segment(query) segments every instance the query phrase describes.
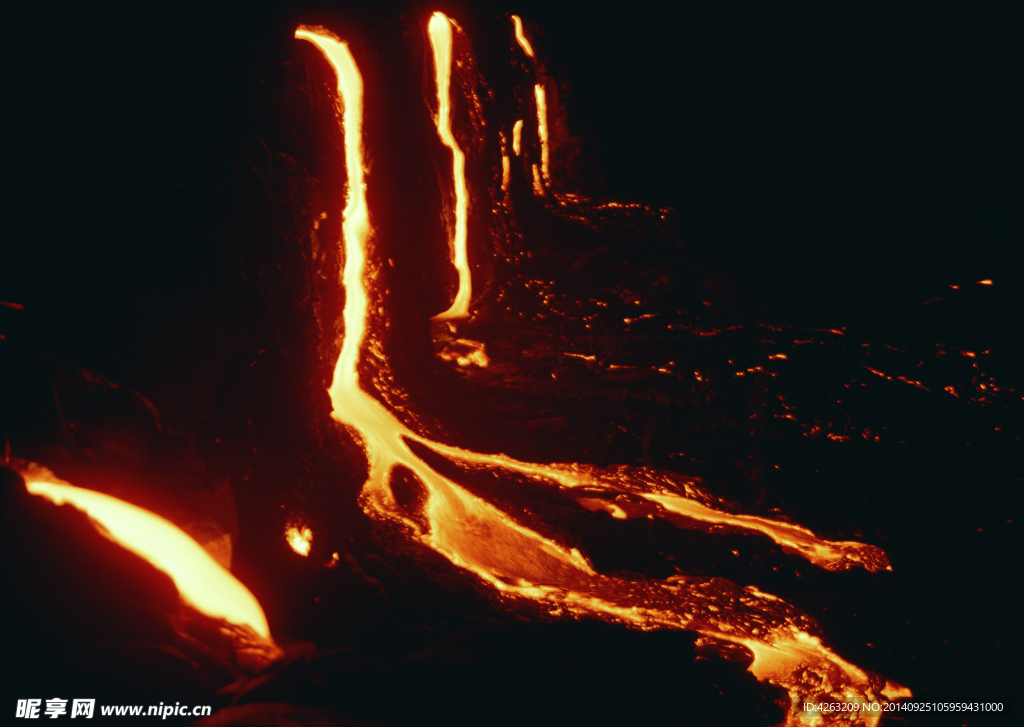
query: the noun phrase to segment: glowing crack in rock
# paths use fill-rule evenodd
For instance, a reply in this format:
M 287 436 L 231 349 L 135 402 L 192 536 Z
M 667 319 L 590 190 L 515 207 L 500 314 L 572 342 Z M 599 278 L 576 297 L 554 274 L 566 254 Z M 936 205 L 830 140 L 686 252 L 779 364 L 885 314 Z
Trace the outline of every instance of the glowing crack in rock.
M 172 579 L 183 601 L 207 616 L 250 628 L 263 639 L 270 640 L 270 630 L 261 607 L 254 595 L 227 570 L 213 559 L 196 541 L 171 522 L 149 511 L 106 494 L 74 486 L 60 480 L 41 468 L 33 468 L 22 472 L 29 493 L 46 498 L 57 505 L 69 504 L 87 514 L 99 532 L 114 542 L 139 556 Z
M 455 198 L 455 226 L 449 242 L 453 265 L 457 268 L 459 284 L 455 298 L 449 309 L 435 316 L 435 320 L 450 320 L 468 317 L 471 294 L 471 276 L 467 252 L 467 231 L 468 197 L 465 175 L 465 156 L 454 137 L 451 125 L 452 114 L 450 93 L 453 52 L 452 23 L 443 13 L 435 12 L 429 21 L 428 30 L 434 59 L 438 109 L 435 122 L 441 141 L 452 151 Z
M 889 567 L 883 552 L 867 544 L 827 542 L 805 528 L 754 516 L 730 514 L 713 508 L 714 499 L 691 483 L 666 473 L 640 468 L 600 468 L 579 464 L 543 465 L 516 460 L 505 455 L 474 452 L 432 441 L 411 430 L 360 385 L 357 368 L 363 343 L 376 345 L 366 329 L 371 277 L 365 272 L 370 235 L 361 134 L 362 80 L 346 44 L 326 31 L 300 27 L 295 36 L 316 44 L 337 74 L 348 178 L 342 228 L 344 254 L 345 332 L 329 392 L 335 421 L 356 430 L 368 457 L 368 473 L 359 500 L 366 515 L 394 528 L 481 579 L 514 602 L 525 599 L 557 615 L 600 618 L 642 629 L 687 629 L 712 640 L 743 645 L 754 657 L 748 669 L 758 678 L 786 689 L 791 701 L 787 724 L 821 724 L 824 719 L 878 724 L 880 711 L 823 714 L 801 711 L 803 702 L 836 701 L 874 705 L 911 694 L 908 690 L 846 662 L 822 643 L 815 621 L 775 596 L 717 578 L 675 576 L 665 580 L 627 580 L 597 573 L 581 552 L 547 537 L 433 469 L 410 446 L 413 441 L 467 468 L 487 468 L 524 475 L 574 495 L 582 507 L 607 509 L 617 518 L 653 515 L 671 520 L 681 518 L 765 533 L 786 549 L 834 571 L 861 565 L 871 571 Z M 398 503 L 391 490 L 390 476 L 396 467 L 409 468 L 426 491 L 425 501 L 414 514 Z

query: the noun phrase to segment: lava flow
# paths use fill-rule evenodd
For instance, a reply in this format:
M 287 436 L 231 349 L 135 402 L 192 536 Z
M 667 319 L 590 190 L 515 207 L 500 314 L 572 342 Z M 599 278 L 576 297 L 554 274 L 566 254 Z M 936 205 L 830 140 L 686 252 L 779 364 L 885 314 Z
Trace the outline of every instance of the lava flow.
M 467 251 L 467 231 L 468 197 L 465 175 L 465 157 L 452 133 L 451 120 L 452 112 L 450 98 L 451 69 L 453 52 L 452 21 L 442 13 L 436 11 L 429 22 L 428 30 L 434 57 L 438 110 L 435 120 L 439 136 L 444 144 L 451 150 L 453 159 L 453 176 L 456 200 L 454 233 L 449 242 L 452 261 L 458 272 L 459 283 L 457 293 L 449 309 L 435 316 L 436 321 L 464 318 L 468 315 L 471 296 L 471 279 Z
M 433 469 L 410 448 L 412 441 L 465 466 L 520 474 L 563 490 L 588 509 L 605 508 L 617 518 L 657 516 L 683 525 L 694 520 L 764 533 L 788 550 L 832 571 L 861 566 L 872 572 L 890 567 L 882 550 L 854 542 L 830 542 L 801 527 L 750 515 L 729 514 L 713 507 L 715 499 L 692 483 L 670 474 L 643 468 L 600 468 L 579 464 L 544 465 L 520 461 L 504 455 L 473 452 L 427 439 L 407 427 L 359 383 L 358 366 L 363 345 L 377 345 L 366 325 L 373 277 L 366 272 L 371 230 L 367 204 L 362 143 L 362 78 L 347 45 L 325 30 L 300 27 L 294 36 L 314 43 L 337 73 L 338 104 L 343 126 L 348 179 L 342 227 L 345 332 L 329 392 L 335 421 L 356 431 L 366 451 L 369 468 L 359 501 L 367 516 L 400 529 L 405 535 L 480 578 L 514 603 L 528 601 L 557 616 L 594 617 L 643 629 L 686 629 L 712 640 L 742 645 L 754 656 L 749 669 L 758 678 L 786 689 L 791 701 L 787 724 L 820 724 L 826 719 L 878 724 L 879 711 L 829 713 L 803 712 L 803 702 L 839 701 L 869 705 L 911 695 L 907 689 L 850 664 L 823 645 L 815 621 L 775 596 L 717 578 L 674 576 L 665 580 L 627 580 L 597 573 L 582 553 L 541 534 Z M 407 467 L 421 482 L 428 496 L 416 513 L 398 503 L 388 482 L 396 467 Z M 429 21 L 436 62 L 439 47 L 452 26 L 437 13 Z M 438 129 L 447 128 L 444 99 L 439 98 Z M 512 144 L 519 154 L 517 133 Z
M 229 572 L 212 558 L 196 541 L 172 523 L 151 512 L 106 494 L 73 486 L 60 480 L 44 469 L 33 465 L 22 470 L 28 492 L 45 498 L 60 506 L 67 503 L 86 513 L 104 536 L 144 559 L 171 578 L 183 600 L 197 611 L 211 617 L 249 628 L 263 639 L 270 640 L 270 630 L 261 606 L 253 594 Z
M 541 147 L 541 173 L 544 184 L 550 184 L 548 118 L 545 86 L 541 83 L 536 83 L 534 89 L 538 123 L 538 136 Z M 517 15 L 512 15 L 515 38 L 522 49 L 531 60 L 535 60 L 534 50 L 524 33 L 522 19 Z M 535 191 L 542 195 L 543 191 L 535 169 Z

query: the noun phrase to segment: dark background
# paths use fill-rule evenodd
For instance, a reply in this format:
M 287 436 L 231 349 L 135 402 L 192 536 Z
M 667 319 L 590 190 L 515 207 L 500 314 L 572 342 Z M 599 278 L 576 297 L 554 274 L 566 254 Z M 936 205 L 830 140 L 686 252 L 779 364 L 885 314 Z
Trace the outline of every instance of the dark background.
M 847 329 L 848 337 L 905 347 L 939 344 L 992 352 L 986 371 L 1010 383 L 1021 371 L 1019 235 L 1011 237 L 1010 202 L 1016 199 L 1009 18 L 980 10 L 947 11 L 923 5 L 904 9 L 825 6 L 803 12 L 718 4 L 712 9 L 633 3 L 616 13 L 579 3 L 442 6 L 473 35 L 473 24 L 512 10 L 534 24 L 535 42 L 561 89 L 572 132 L 580 138 L 589 191 L 616 199 L 672 206 L 696 257 L 728 270 L 764 321 L 798 327 Z M 273 339 L 258 281 L 245 277 L 251 247 L 236 236 L 253 201 L 240 192 L 239 179 L 261 168 L 266 139 L 287 123 L 289 102 L 263 90 L 266 71 L 290 57 L 294 25 L 350 18 L 363 29 L 391 22 L 403 9 L 393 5 L 253 3 L 244 7 L 105 9 L 41 6 L 23 8 L 8 21 L 3 63 L 8 71 L 5 158 L 8 174 L 0 297 L 25 309 L 0 308 L 5 336 L 145 394 L 170 426 L 190 436 L 219 409 L 225 377 Z M 985 540 L 1017 504 L 1019 443 L 993 439 L 991 424 L 1020 429 L 1014 412 L 990 419 L 922 408 L 906 431 L 931 418 L 933 428 L 907 452 L 867 458 L 822 456 L 833 481 L 848 484 L 888 468 L 869 493 L 879 501 L 891 494 L 889 523 L 910 522 L 888 548 L 910 579 L 889 592 L 851 574 L 863 590 L 852 596 L 884 624 L 856 626 L 840 605 L 816 609 L 813 592 L 804 601 L 853 661 L 917 686 L 933 699 L 1004 699 L 1009 681 L 1011 528 Z M 871 657 L 861 644 L 881 627 L 891 645 L 914 618 L 914 634 L 896 655 Z M 923 680 L 918 659 L 939 663 Z M 992 278 L 990 289 L 972 283 Z

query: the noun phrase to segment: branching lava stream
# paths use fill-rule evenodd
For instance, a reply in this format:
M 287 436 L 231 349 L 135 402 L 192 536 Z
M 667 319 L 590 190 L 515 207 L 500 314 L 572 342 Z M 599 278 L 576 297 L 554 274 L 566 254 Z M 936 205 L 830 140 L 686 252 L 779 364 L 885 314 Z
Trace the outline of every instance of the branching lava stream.
M 583 508 L 608 510 L 615 518 L 643 517 L 684 518 L 764 533 L 786 550 L 830 571 L 861 567 L 873 572 L 890 567 L 881 549 L 855 542 L 828 542 L 804 527 L 750 515 L 731 514 L 714 508 L 715 499 L 688 480 L 645 468 L 599 468 L 582 464 L 535 464 L 500 455 L 474 452 L 430 440 L 407 427 L 361 385 L 357 369 L 363 345 L 371 343 L 373 332 L 367 329 L 369 300 L 375 294 L 367 266 L 371 236 L 362 145 L 362 78 L 347 45 L 325 30 L 302 27 L 294 35 L 315 44 L 337 73 L 338 104 L 343 126 L 348 181 L 342 227 L 345 334 L 329 391 L 335 421 L 356 431 L 368 456 L 369 472 L 361 494 L 362 509 L 372 518 L 400 529 L 403 533 L 489 584 L 512 602 L 528 599 L 556 615 L 597 618 L 643 629 L 686 629 L 711 640 L 742 645 L 754 655 L 749 670 L 758 678 L 786 689 L 791 701 L 786 724 L 821 724 L 828 720 L 878 724 L 880 713 L 866 706 L 862 711 L 828 714 L 801 710 L 804 702 L 841 701 L 864 706 L 910 696 L 910 691 L 843 660 L 823 644 L 816 623 L 791 605 L 752 586 L 741 587 L 723 579 L 675 576 L 665 580 L 627 580 L 597 573 L 582 552 L 550 539 L 431 468 L 410 447 L 411 441 L 469 467 L 517 473 L 572 494 Z M 435 13 L 429 25 L 438 76 L 438 133 L 453 152 L 457 195 L 460 152 L 451 135 L 447 83 L 441 84 L 441 69 L 451 63 L 451 24 L 445 16 Z M 394 467 L 405 466 L 419 478 L 428 494 L 422 512 L 413 517 L 398 504 L 388 482 Z M 459 248 L 453 249 L 460 274 L 459 295 L 445 316 L 463 316 L 469 305 L 469 270 L 459 265 Z M 523 40 L 521 22 L 516 22 L 516 37 Z M 447 33 L 448 57 L 440 54 Z M 512 143 L 519 154 L 517 133 Z

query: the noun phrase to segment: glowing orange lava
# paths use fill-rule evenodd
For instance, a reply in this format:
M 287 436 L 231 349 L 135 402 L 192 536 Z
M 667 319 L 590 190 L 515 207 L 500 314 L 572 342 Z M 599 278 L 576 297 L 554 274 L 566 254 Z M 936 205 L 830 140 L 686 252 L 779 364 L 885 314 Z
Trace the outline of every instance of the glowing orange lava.
M 347 45 L 326 31 L 299 26 L 294 37 L 314 43 L 333 67 L 337 76 L 339 101 L 344 136 L 348 192 L 346 206 L 343 211 L 342 231 L 345 242 L 345 263 L 343 273 L 343 284 L 347 292 L 343 316 L 346 334 L 334 373 L 331 390 L 358 389 L 356 365 L 365 332 L 367 303 L 362 280 L 365 265 L 366 245 L 370 231 L 369 220 L 365 194 L 364 168 L 362 160 L 362 80 Z
M 532 46 L 529 42 L 524 33 L 523 24 L 521 18 L 517 15 L 512 15 L 511 18 L 513 22 L 515 37 L 518 43 L 528 57 L 533 58 L 534 56 L 534 52 Z
M 309 527 L 294 525 L 290 525 L 285 532 L 285 539 L 294 552 L 305 557 L 309 555 L 312 545 L 313 533 Z
M 547 103 L 546 102 L 546 92 L 542 83 L 537 83 L 534 87 L 538 121 L 538 135 L 541 146 L 541 160 L 540 175 L 545 185 L 550 183 Z M 521 18 L 517 15 L 512 15 L 515 38 L 522 49 L 530 59 L 536 59 L 533 48 L 525 35 Z M 534 191 L 539 196 L 543 195 L 543 189 L 535 169 L 534 174 Z M 518 135 L 515 145 L 515 154 L 519 154 Z M 517 127 L 521 133 L 521 121 L 517 121 Z
M 451 20 L 442 13 L 436 11 L 429 21 L 428 30 L 434 58 L 438 108 L 435 124 L 442 142 L 453 152 L 453 175 L 456 199 L 454 232 L 449 241 L 452 261 L 458 272 L 459 286 L 454 300 L 449 309 L 435 316 L 435 320 L 450 320 L 468 317 L 471 294 L 471 275 L 468 262 L 467 239 L 468 195 L 465 176 L 465 157 L 452 133 L 450 89 L 453 44 Z
M 539 83 L 535 85 L 535 96 L 537 108 L 538 126 L 538 134 L 541 146 L 541 170 L 543 179 L 545 184 L 549 183 L 549 146 L 548 123 L 546 97 L 546 93 L 543 84 Z
M 503 132 L 499 132 L 500 146 L 501 146 L 502 166 L 501 191 L 507 191 L 509 187 L 511 170 L 510 161 L 508 154 L 508 148 L 507 137 Z
M 821 724 L 822 714 L 800 710 L 802 702 L 833 701 L 875 703 L 910 694 L 906 689 L 848 663 L 827 648 L 813 632 L 817 624 L 790 605 L 751 586 L 743 588 L 722 579 L 677 576 L 664 580 L 626 580 L 597 573 L 581 552 L 540 534 L 517 516 L 505 512 L 434 470 L 411 450 L 412 441 L 465 466 L 520 474 L 563 490 L 588 509 L 605 508 L 618 518 L 652 516 L 724 524 L 768 535 L 785 548 L 833 571 L 858 566 L 873 570 L 889 567 L 883 551 L 865 544 L 828 542 L 802 527 L 754 516 L 729 514 L 713 508 L 715 499 L 676 475 L 642 468 L 616 467 L 603 469 L 579 464 L 544 465 L 519 461 L 501 454 L 478 453 L 432 441 L 411 430 L 360 385 L 357 369 L 361 349 L 369 335 L 366 315 L 373 279 L 365 270 L 370 231 L 363 174 L 361 77 L 345 44 L 324 31 L 300 28 L 295 36 L 316 43 L 337 73 L 348 177 L 342 229 L 345 260 L 345 335 L 329 392 L 335 421 L 355 429 L 365 449 L 370 467 L 359 500 L 366 515 L 398 530 L 484 581 L 512 602 L 526 600 L 558 615 L 599 618 L 643 629 L 687 629 L 715 640 L 744 645 L 753 656 L 750 672 L 787 690 L 791 700 L 788 724 Z M 413 472 L 428 494 L 420 512 L 412 514 L 397 503 L 390 486 L 390 474 L 400 464 Z M 451 24 L 437 13 L 430 21 L 432 44 L 435 30 L 442 37 Z M 865 724 L 877 724 L 879 713 L 858 713 Z M 518 133 L 514 130 L 513 147 L 518 155 Z
M 544 196 L 544 189 L 540 172 L 537 165 L 533 164 L 531 167 L 533 183 L 533 190 L 536 196 Z
M 443 360 L 456 363 L 459 367 L 474 366 L 482 368 L 488 367 L 490 362 L 483 343 L 469 339 L 459 338 L 454 341 L 452 345 L 441 351 L 438 355 Z
M 520 119 L 515 122 L 513 129 L 513 150 L 515 155 L 519 156 L 521 152 L 521 137 L 523 125 L 523 121 Z
M 48 499 L 58 505 L 69 504 L 86 513 L 104 536 L 144 559 L 171 578 L 183 600 L 198 611 L 210 617 L 249 627 L 262 638 L 270 640 L 270 630 L 260 604 L 250 591 L 212 557 L 193 539 L 169 521 L 151 512 L 106 494 L 73 486 L 60 480 L 40 467 L 22 472 L 29 493 Z

